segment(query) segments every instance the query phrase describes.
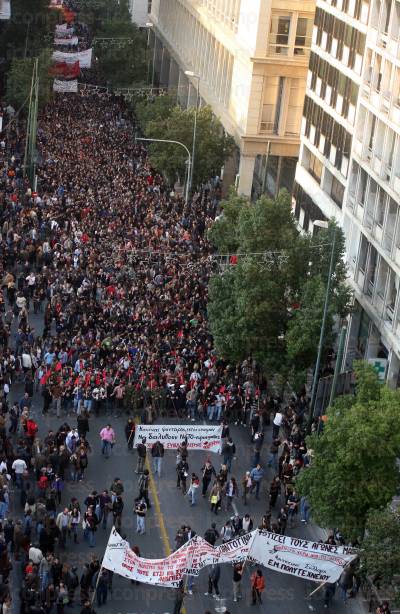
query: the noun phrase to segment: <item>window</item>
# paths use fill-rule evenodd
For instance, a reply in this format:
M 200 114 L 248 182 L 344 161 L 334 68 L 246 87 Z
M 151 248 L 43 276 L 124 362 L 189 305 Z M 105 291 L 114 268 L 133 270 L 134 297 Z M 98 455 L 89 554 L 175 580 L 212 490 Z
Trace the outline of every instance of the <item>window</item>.
M 304 55 L 306 48 L 311 48 L 311 43 L 313 24 L 312 20 L 305 17 L 298 17 L 296 32 L 294 54 L 297 55 Z
M 344 193 L 345 188 L 344 187 L 334 176 L 332 179 L 331 191 L 330 192 L 331 197 L 336 204 L 341 208 L 342 208 Z
M 308 171 L 314 178 L 319 183 L 320 183 L 322 174 L 322 168 L 323 168 L 322 164 L 318 158 L 314 155 L 310 153 Z
M 271 20 L 270 41 L 270 52 L 283 55 L 288 55 L 289 45 L 289 39 L 291 20 L 291 15 L 273 15 Z

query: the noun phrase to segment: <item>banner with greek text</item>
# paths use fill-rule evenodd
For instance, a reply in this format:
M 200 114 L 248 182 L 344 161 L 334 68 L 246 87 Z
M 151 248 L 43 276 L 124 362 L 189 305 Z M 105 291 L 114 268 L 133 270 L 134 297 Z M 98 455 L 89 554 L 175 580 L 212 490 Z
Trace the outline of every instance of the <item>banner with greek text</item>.
M 128 579 L 158 586 L 177 588 L 184 575 L 198 576 L 201 570 L 213 564 L 218 564 L 251 561 L 274 571 L 292 575 L 308 580 L 319 582 L 334 582 L 338 580 L 343 570 L 356 556 L 351 548 L 319 543 L 257 530 L 234 539 L 217 547 L 213 547 L 200 536 L 196 536 L 166 558 L 160 559 L 148 559 L 138 556 L 130 547 L 129 543 L 120 536 L 113 527 L 102 562 L 102 566 Z
M 357 557 L 353 549 L 343 546 L 339 546 L 309 541 L 297 538 L 277 534 L 262 530 L 257 535 L 252 545 L 249 559 L 269 569 L 279 572 L 318 582 L 337 582 L 345 566 Z
M 77 52 L 70 52 L 72 53 L 58 51 L 54 51 L 52 57 L 55 62 L 60 62 L 72 63 L 79 62 L 81 68 L 90 68 L 92 59 L 92 49 L 88 49 L 83 51 Z
M 134 444 L 135 446 L 145 438 L 147 447 L 150 448 L 156 441 L 160 441 L 164 445 L 165 449 L 177 449 L 182 442 L 187 438 L 188 449 L 202 450 L 219 453 L 221 442 L 222 426 L 218 425 L 194 425 L 190 424 L 184 425 L 177 425 L 173 424 L 163 425 L 158 424 L 148 425 L 141 424 L 136 426 Z
M 56 34 L 56 36 L 64 37 L 63 36 L 71 35 L 75 32 L 75 28 L 72 26 L 70 26 L 66 23 L 62 24 L 57 24 L 55 28 Z
M 65 45 L 73 46 L 77 46 L 79 41 L 77 36 L 68 37 L 64 38 L 59 38 L 56 36 L 54 40 L 54 45 L 64 46 Z
M 71 92 L 75 93 L 78 92 L 78 81 L 76 80 L 64 81 L 56 79 L 55 78 L 53 85 L 53 91 L 58 92 Z

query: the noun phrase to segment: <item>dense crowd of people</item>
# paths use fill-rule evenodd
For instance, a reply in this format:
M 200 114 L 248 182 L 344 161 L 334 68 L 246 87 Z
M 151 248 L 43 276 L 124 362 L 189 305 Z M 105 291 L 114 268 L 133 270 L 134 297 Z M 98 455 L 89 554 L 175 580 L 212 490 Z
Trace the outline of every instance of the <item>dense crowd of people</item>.
M 309 522 L 310 511 L 307 499 L 296 496 L 295 475 L 309 462 L 304 425 L 308 401 L 304 390 L 287 405 L 272 395 L 252 358 L 231 366 L 217 356 L 207 325 L 207 286 L 216 263 L 207 236 L 220 204 L 219 179 L 213 179 L 192 196 L 189 205 L 169 190 L 161 176 L 151 168 L 144 148 L 134 142 L 132 125 L 122 99 L 105 92 L 58 95 L 41 113 L 38 134 L 40 160 L 36 192 L 23 174 L 23 134 L 13 120 L 13 109 L 3 106 L 3 126 L 8 126 L 0 137 L 0 225 L 1 229 L 0 360 L 0 599 L 4 614 L 10 614 L 15 593 L 10 590 L 10 575 L 16 564 L 22 569 L 21 612 L 64 612 L 64 607 L 80 603 L 82 614 L 93 612 L 93 598 L 101 608 L 112 589 L 112 573 L 102 568 L 95 553 L 81 570 L 62 561 L 69 544 L 85 540 L 92 549 L 96 544 L 96 531 L 114 526 L 121 531 L 124 506 L 124 484 L 118 477 L 100 492 L 89 491 L 83 501 L 65 496 L 66 482 L 84 482 L 95 440 L 88 441 L 91 416 L 104 416 L 105 425 L 100 434 L 102 455 L 108 457 L 116 440 L 111 420 L 126 416 L 125 432 L 128 449 L 133 450 L 136 417 L 147 423 L 168 415 L 187 422 L 202 420 L 222 423 L 221 462 L 206 461 L 199 472 L 193 471 L 185 442 L 179 447 L 176 465 L 177 486 L 193 505 L 201 504 L 200 493 L 215 515 L 230 514 L 220 530 L 214 522 L 203 537 L 213 546 L 258 527 L 283 534 L 299 512 L 302 523 Z M 137 446 L 138 495 L 134 503 L 138 536 L 146 533 L 146 516 L 150 510 L 148 461 L 150 456 L 155 474 L 162 477 L 163 444 L 156 442 L 149 452 L 143 442 Z M 232 472 L 237 451 L 231 434 L 232 424 L 246 427 L 253 447 L 252 461 L 239 477 Z M 242 517 L 234 513 L 233 503 L 239 496 L 245 505 L 262 496 L 266 501 L 266 513 L 258 524 L 250 511 Z M 42 398 L 42 415 L 53 413 L 59 421 L 58 429 L 41 432 L 32 409 L 33 396 Z M 261 569 L 251 575 L 251 603 L 261 603 L 265 584 Z M 219 598 L 219 565 L 209 571 L 207 595 Z M 234 602 L 241 600 L 242 565 L 233 567 L 232 589 Z M 195 534 L 187 524 L 177 531 L 174 547 L 179 548 Z M 264 437 L 268 425 L 272 425 L 272 442 L 265 451 Z M 354 574 L 346 578 L 345 600 L 354 587 Z M 273 468 L 274 478 L 263 493 L 267 467 Z M 43 317 L 43 327 L 35 331 L 31 315 Z M 332 587 L 326 587 L 326 605 L 330 605 Z M 175 611 L 180 613 L 182 592 L 178 594 Z M 188 594 L 192 594 L 193 578 L 188 583 Z M 12 391 L 24 388 L 18 399 Z

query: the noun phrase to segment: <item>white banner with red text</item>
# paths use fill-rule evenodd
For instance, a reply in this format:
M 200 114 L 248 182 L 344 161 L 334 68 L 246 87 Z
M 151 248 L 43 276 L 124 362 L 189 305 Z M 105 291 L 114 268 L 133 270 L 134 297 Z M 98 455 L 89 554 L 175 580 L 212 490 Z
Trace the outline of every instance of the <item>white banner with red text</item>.
M 343 570 L 356 556 L 353 549 L 299 539 L 258 530 L 245 534 L 217 547 L 213 547 L 200 536 L 196 536 L 179 549 L 164 559 L 148 559 L 138 556 L 130 547 L 129 543 L 122 538 L 113 527 L 102 562 L 102 566 L 128 579 L 154 585 L 173 588 L 177 587 L 185 575 L 198 576 L 202 569 L 213 564 L 229 563 L 250 561 L 261 565 L 269 569 L 317 582 L 334 582 L 338 580 Z
M 78 92 L 78 82 L 77 80 L 73 80 L 67 81 L 55 79 L 53 83 L 53 91 L 62 93 L 71 92 L 75 93 Z
M 322 582 L 334 582 L 338 580 L 345 566 L 357 557 L 354 549 L 343 546 L 339 546 L 321 543 L 273 533 L 260 529 L 249 553 L 249 559 L 269 569 L 313 581 Z
M 190 424 L 184 425 L 178 425 L 172 424 L 164 425 L 158 424 L 146 425 L 140 424 L 136 426 L 134 445 L 136 445 L 146 438 L 146 447 L 151 448 L 156 441 L 160 441 L 164 445 L 165 449 L 177 449 L 182 442 L 187 438 L 187 445 L 188 449 L 209 451 L 219 453 L 221 445 L 222 426 L 218 425 L 194 425 Z
M 92 59 L 92 49 L 88 49 L 83 51 L 77 52 L 70 52 L 72 53 L 58 51 L 54 51 L 52 57 L 54 61 L 60 63 L 64 62 L 69 63 L 75 63 L 79 60 L 80 68 L 90 68 Z

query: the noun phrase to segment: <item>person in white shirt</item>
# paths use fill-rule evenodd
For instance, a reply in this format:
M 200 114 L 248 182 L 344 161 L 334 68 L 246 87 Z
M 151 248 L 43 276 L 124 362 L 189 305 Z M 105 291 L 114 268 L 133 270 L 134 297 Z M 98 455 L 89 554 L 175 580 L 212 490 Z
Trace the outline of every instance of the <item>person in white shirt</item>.
M 280 428 L 282 424 L 283 420 L 283 414 L 278 410 L 275 415 L 275 416 L 273 420 L 273 430 L 272 437 L 273 439 L 277 439 L 279 435 Z
M 27 466 L 25 460 L 21 459 L 15 459 L 12 465 L 12 469 L 15 473 L 16 483 L 19 488 L 23 487 L 22 486 L 22 480 L 24 472 L 27 471 Z
M 41 550 L 36 546 L 35 545 L 31 545 L 28 556 L 30 561 L 32 561 L 33 564 L 38 565 L 42 559 L 43 558 L 43 554 Z

